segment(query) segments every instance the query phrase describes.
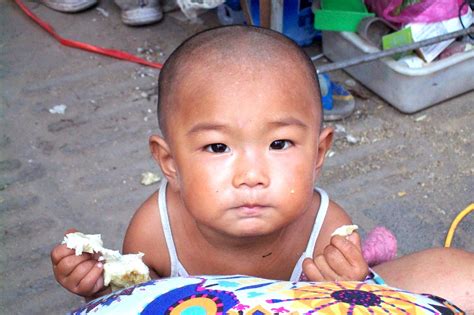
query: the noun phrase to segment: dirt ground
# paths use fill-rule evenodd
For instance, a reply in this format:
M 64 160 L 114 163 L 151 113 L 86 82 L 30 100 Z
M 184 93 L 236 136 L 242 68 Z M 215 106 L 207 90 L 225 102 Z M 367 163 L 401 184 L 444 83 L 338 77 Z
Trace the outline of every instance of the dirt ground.
M 0 0 L 0 186 L 0 278 L 0 310 L 2 314 L 62 314 L 80 305 L 81 300 L 61 288 L 53 278 L 49 256 L 51 248 L 61 240 L 64 231 L 71 226 L 88 233 L 101 233 L 107 247 L 119 249 L 128 222 L 137 206 L 158 187 L 140 185 L 141 174 L 146 171 L 159 172 L 149 154 L 147 142 L 149 135 L 157 133 L 156 94 L 157 70 L 61 46 L 19 10 L 13 1 Z M 474 137 L 474 92 L 467 93 L 412 115 L 402 114 L 342 72 L 332 73 L 334 78 L 350 87 L 357 97 L 357 110 L 350 118 L 332 125 L 337 129 L 333 152 L 328 159 L 319 185 L 349 212 L 364 234 L 376 226 L 382 225 L 392 230 L 398 238 L 400 255 L 435 246 L 442 246 L 448 228 L 457 213 L 474 201 Z M 64 37 L 125 51 L 162 63 L 175 47 L 191 34 L 217 24 L 214 12 L 205 13 L 202 24 L 189 24 L 180 12 L 168 13 L 161 23 L 146 27 L 132 28 L 121 24 L 118 8 L 111 2 L 103 1 L 100 5 L 108 16 L 95 9 L 73 15 L 55 12 L 35 2 L 25 2 L 33 12 L 47 21 Z M 454 246 L 474 251 L 474 216 L 470 215 L 461 223 L 455 235 Z M 64 114 L 53 114 L 48 111 L 60 103 L 67 106 Z

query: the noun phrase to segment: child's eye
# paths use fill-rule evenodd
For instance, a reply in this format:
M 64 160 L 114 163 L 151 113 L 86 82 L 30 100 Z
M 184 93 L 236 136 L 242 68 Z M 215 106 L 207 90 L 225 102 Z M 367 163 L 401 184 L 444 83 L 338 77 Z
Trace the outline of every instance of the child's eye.
M 276 140 L 272 142 L 270 146 L 270 149 L 275 150 L 282 150 L 286 149 L 292 145 L 292 142 L 288 140 Z
M 208 145 L 205 148 L 206 151 L 213 153 L 226 153 L 230 151 L 230 148 L 226 145 L 222 143 L 216 143 Z

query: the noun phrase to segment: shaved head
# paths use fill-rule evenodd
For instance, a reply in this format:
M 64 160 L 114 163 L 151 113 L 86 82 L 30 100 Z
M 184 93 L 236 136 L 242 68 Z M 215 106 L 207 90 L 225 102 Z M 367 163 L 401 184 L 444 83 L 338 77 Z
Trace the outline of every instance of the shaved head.
M 158 85 L 158 116 L 160 128 L 164 136 L 167 137 L 168 121 L 172 119 L 173 109 L 176 105 L 179 94 L 185 92 L 190 85 L 190 81 L 202 81 L 203 85 L 212 79 L 234 77 L 238 78 L 239 73 L 256 76 L 263 71 L 283 73 L 288 76 L 287 84 L 292 84 L 292 74 L 297 73 L 299 78 L 303 77 L 304 83 L 294 83 L 295 87 L 307 89 L 313 93 L 316 105 L 322 121 L 322 109 L 316 70 L 310 59 L 302 49 L 294 42 L 280 33 L 267 29 L 250 26 L 233 25 L 206 30 L 191 37 L 182 43 L 170 56 L 165 63 L 160 73 Z

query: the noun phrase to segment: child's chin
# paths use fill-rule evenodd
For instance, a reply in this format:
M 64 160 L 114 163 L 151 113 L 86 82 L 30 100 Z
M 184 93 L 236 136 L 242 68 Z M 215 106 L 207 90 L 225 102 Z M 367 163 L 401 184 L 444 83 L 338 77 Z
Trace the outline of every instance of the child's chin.
M 268 224 L 267 226 L 257 225 L 258 226 L 246 225 L 248 226 L 237 228 L 236 228 L 226 231 L 230 234 L 236 237 L 258 237 L 265 236 L 270 234 L 275 231 L 274 230 L 268 228 Z

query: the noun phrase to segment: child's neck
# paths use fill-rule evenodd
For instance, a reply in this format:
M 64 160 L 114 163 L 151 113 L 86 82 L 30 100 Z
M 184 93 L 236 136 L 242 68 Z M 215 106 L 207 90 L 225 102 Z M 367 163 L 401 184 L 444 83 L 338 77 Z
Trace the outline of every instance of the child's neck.
M 212 247 L 219 251 L 228 251 L 233 253 L 240 252 L 248 254 L 258 254 L 265 255 L 272 251 L 272 249 L 277 249 L 279 244 L 281 244 L 285 237 L 287 231 L 290 227 L 288 226 L 276 231 L 273 233 L 264 235 L 247 237 L 237 237 L 222 233 L 196 223 L 196 227 L 203 239 Z
M 238 274 L 247 274 L 274 279 L 289 279 L 296 263 L 305 250 L 312 228 L 319 200 L 315 198 L 308 210 L 303 213 L 298 219 L 282 228 L 277 230 L 272 233 L 253 237 L 238 237 L 229 235 L 198 223 L 185 208 L 178 196 L 170 193 L 167 205 L 174 210 L 170 212 L 172 221 L 181 223 L 173 226 L 173 233 L 176 237 L 175 240 L 180 258 L 186 269 L 191 274 L 204 274 L 208 273 L 225 274 L 231 273 Z M 208 258 L 212 257 L 212 265 Z M 192 246 L 188 245 L 192 239 Z

